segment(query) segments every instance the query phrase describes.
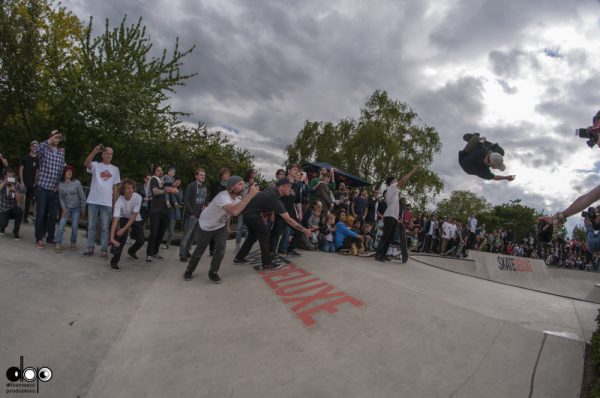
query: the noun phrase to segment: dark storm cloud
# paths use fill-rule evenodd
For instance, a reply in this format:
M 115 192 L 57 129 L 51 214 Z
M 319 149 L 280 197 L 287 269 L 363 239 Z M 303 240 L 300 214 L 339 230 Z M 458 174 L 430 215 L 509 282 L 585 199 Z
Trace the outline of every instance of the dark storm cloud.
M 592 124 L 592 118 L 600 108 L 600 92 L 595 88 L 600 87 L 600 72 L 596 71 L 586 79 L 577 80 L 575 75 L 573 80 L 567 83 L 563 89 L 554 91 L 554 95 L 549 95 L 550 98 L 545 99 L 540 102 L 536 108 L 539 113 L 545 114 L 561 120 L 566 126 L 572 126 L 568 129 L 572 131 L 578 127 L 586 127 Z
M 519 37 L 532 25 L 546 26 L 575 19 L 575 2 L 557 0 L 505 1 L 466 0 L 452 3 L 442 16 L 429 25 L 428 15 L 439 8 L 439 4 L 415 0 L 399 2 L 347 2 L 237 1 L 213 2 L 184 0 L 118 1 L 67 0 L 65 6 L 74 5 L 79 17 L 95 16 L 96 29 L 102 29 L 105 16 L 116 25 L 126 13 L 132 23 L 143 17 L 157 54 L 163 48 L 171 49 L 178 36 L 183 50 L 196 45 L 195 51 L 183 60 L 185 73 L 199 73 L 178 90 L 171 100 L 174 109 L 192 113 L 187 122 L 204 121 L 209 127 L 233 126 L 240 132 L 231 140 L 252 151 L 267 176 L 282 163 L 284 147 L 292 142 L 306 120 L 335 122 L 346 117 L 358 117 L 361 108 L 375 89 L 386 89 L 392 98 L 408 102 L 426 124 L 439 130 L 443 151 L 435 156 L 433 167 L 447 183 L 446 190 L 469 189 L 488 195 L 491 202 L 497 203 L 518 197 L 543 204 L 543 198 L 525 192 L 516 184 L 493 185 L 463 174 L 457 163 L 457 152 L 464 146 L 463 133 L 478 131 L 503 145 L 509 154 L 508 158 L 533 167 L 557 167 L 578 140 L 560 137 L 561 129 L 587 126 L 593 113 L 589 108 L 598 105 L 598 76 L 566 86 L 549 82 L 550 87 L 538 106 L 538 112 L 551 115 L 558 120 L 542 127 L 526 123 L 492 129 L 482 123 L 484 112 L 484 78 L 468 70 L 454 75 L 440 87 L 433 88 L 422 72 L 427 67 L 444 69 L 448 64 L 474 60 L 488 66 L 505 93 L 516 93 L 518 88 L 511 80 L 528 68 L 537 67 L 536 56 L 521 49 Z M 585 68 L 588 61 L 586 51 L 559 52 L 569 65 Z M 548 133 L 549 129 L 553 136 L 542 139 Z
M 557 0 L 536 0 L 524 2 L 520 0 L 494 1 L 476 0 L 465 0 L 456 4 L 430 35 L 431 41 L 441 49 L 445 50 L 446 55 L 453 58 L 479 54 L 487 50 L 501 47 L 516 40 L 525 28 L 529 27 L 533 20 L 548 23 L 557 18 L 564 20 L 576 17 L 576 2 Z

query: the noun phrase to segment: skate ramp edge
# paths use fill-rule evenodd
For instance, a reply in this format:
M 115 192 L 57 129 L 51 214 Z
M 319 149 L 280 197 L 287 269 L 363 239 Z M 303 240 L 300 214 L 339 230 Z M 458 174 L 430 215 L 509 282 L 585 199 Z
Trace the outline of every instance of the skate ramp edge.
M 470 251 L 468 259 L 461 259 L 428 255 L 416 254 L 410 255 L 413 259 L 423 264 L 462 274 L 509 285 L 533 290 L 574 299 L 587 301 L 600 304 L 600 287 L 595 286 L 600 283 L 600 273 L 588 272 L 569 269 L 548 268 L 543 260 L 474 251 Z

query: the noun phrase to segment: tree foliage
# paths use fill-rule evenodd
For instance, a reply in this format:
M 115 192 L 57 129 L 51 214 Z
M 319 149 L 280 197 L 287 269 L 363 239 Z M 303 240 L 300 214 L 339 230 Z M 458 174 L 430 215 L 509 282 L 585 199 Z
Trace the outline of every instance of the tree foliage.
M 478 216 L 490 212 L 492 208 L 491 204 L 483 197 L 468 191 L 457 190 L 459 191 L 453 191 L 448 199 L 443 199 L 438 203 L 436 212 L 443 217 L 451 217 L 465 223 L 472 214 Z
M 500 205 L 494 206 L 489 213 L 483 213 L 480 221 L 486 224 L 488 230 L 500 228 L 511 233 L 515 240 L 519 240 L 530 235 L 533 231 L 539 217 L 541 213 L 530 207 L 522 205 L 520 199 L 516 199 Z
M 316 161 L 327 162 L 356 175 L 376 185 L 381 184 L 389 174 L 401 176 L 409 172 L 414 165 L 419 165 L 420 169 L 406 188 L 406 195 L 420 207 L 443 189 L 443 181 L 431 168 L 434 154 L 440 152 L 441 144 L 438 132 L 432 127 L 427 126 L 420 122 L 417 115 L 406 103 L 391 99 L 385 91 L 377 90 L 372 95 L 361 110 L 359 119 L 346 118 L 336 122 L 324 122 L 306 121 L 293 143 L 285 149 L 290 163 L 307 163 Z
M 582 241 L 586 241 L 586 231 L 584 227 L 585 226 L 581 224 L 576 226 L 575 226 L 572 232 L 572 238 L 576 240 Z
M 176 165 L 180 174 L 193 178 L 193 167 L 201 165 L 211 172 L 227 165 L 240 174 L 252 165 L 252 156 L 246 151 L 233 146 L 221 133 L 209 133 L 203 123 L 193 128 L 181 123 L 183 113 L 173 110 L 169 104 L 170 95 L 196 74 L 182 73 L 183 59 L 195 49 L 180 50 L 178 38 L 171 50 L 155 51 L 141 19 L 129 25 L 125 16 L 115 28 L 106 19 L 103 30 L 98 36 L 93 36 L 93 17 L 85 24 L 67 9 L 48 0 L 7 0 L 0 3 L 0 149 L 14 166 L 27 149 L 30 140 L 44 140 L 52 129 L 59 129 L 67 138 L 65 145 L 67 162 L 81 169 L 84 159 L 94 146 L 100 142 L 115 149 L 114 163 L 120 167 L 122 175 L 139 178 L 154 165 Z M 88 178 L 84 173 L 78 173 L 79 178 Z

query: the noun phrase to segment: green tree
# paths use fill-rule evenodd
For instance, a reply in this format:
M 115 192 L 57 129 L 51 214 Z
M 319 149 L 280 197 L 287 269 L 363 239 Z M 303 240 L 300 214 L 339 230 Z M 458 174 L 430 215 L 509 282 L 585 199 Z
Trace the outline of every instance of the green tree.
M 172 109 L 168 97 L 195 74 L 182 74 L 182 61 L 194 48 L 180 51 L 177 38 L 171 50 L 164 49 L 156 55 L 141 19 L 130 25 L 124 17 L 118 26 L 112 27 L 107 19 L 102 33 L 94 37 L 92 18 L 85 24 L 66 8 L 50 0 L 4 0 L 0 4 L 0 148 L 13 167 L 32 139 L 43 140 L 52 129 L 60 129 L 68 139 L 64 143 L 67 161 L 81 170 L 84 159 L 94 146 L 101 142 L 115 149 L 114 163 L 120 167 L 122 175 L 139 179 L 155 165 L 174 165 L 185 179 L 193 179 L 193 169 L 198 166 L 206 168 L 209 176 L 216 174 L 219 167 L 228 165 L 234 173 L 242 174 L 252 166 L 253 158 L 248 152 L 233 145 L 221 133 L 209 133 L 203 123 L 191 128 L 181 123 L 182 113 Z M 79 171 L 78 177 L 86 182 L 89 176 Z
M 572 233 L 572 238 L 576 240 L 583 241 L 587 240 L 586 239 L 586 231 L 583 224 L 581 224 L 574 227 Z
M 485 213 L 489 213 L 491 209 L 491 205 L 485 198 L 467 190 L 465 191 L 459 190 L 457 191 L 453 191 L 448 199 L 443 199 L 438 203 L 436 211 L 441 217 L 452 217 L 462 222 L 466 222 L 471 215 L 479 216 Z
M 293 143 L 285 149 L 290 163 L 307 163 L 317 161 L 327 162 L 354 174 L 378 186 L 390 175 L 404 176 L 415 164 L 421 167 L 405 189 L 405 193 L 417 207 L 423 207 L 426 202 L 442 191 L 443 181 L 431 168 L 434 154 L 440 152 L 441 146 L 438 132 L 432 127 L 426 126 L 418 119 L 418 115 L 404 102 L 391 99 L 385 91 L 377 90 L 372 95 L 361 110 L 361 115 L 358 119 L 346 118 L 336 123 L 306 121 Z
M 489 231 L 498 228 L 502 229 L 513 234 L 514 239 L 518 241 L 532 233 L 537 222 L 537 218 L 542 214 L 530 207 L 522 205 L 520 199 L 515 199 L 501 205 L 494 206 L 490 213 L 484 213 L 482 217 L 481 222 L 486 224 L 486 229 Z

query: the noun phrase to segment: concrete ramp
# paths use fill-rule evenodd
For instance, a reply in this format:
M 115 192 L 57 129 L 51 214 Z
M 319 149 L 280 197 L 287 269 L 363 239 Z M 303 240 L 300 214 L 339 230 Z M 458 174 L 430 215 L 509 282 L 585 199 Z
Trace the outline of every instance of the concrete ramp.
M 410 260 L 406 263 L 377 263 L 374 259 L 303 251 L 302 257 L 284 260 L 282 270 L 260 274 L 250 265 L 233 265 L 231 243 L 221 268 L 222 285 L 211 284 L 206 275 L 210 258 L 203 258 L 190 283 L 181 278 L 186 264 L 179 263 L 176 250 L 162 250 L 166 260 L 149 264 L 124 258 L 119 273 L 112 272 L 107 261 L 70 252 L 59 255 L 50 250 L 34 250 L 31 230 L 25 226 L 20 243 L 0 236 L 0 324 L 2 378 L 9 367 L 19 366 L 21 355 L 25 366 L 52 368 L 52 381 L 38 384 L 39 394 L 5 394 L 10 397 L 157 397 L 263 398 L 350 397 L 458 397 L 473 398 L 536 397 L 553 398 L 578 397 L 582 377 L 584 345 L 594 330 L 598 305 L 513 287 L 442 270 Z
M 422 254 L 412 254 L 411 257 L 418 262 L 462 274 L 510 285 L 575 299 L 588 301 L 600 304 L 600 287 L 595 286 L 600 283 L 600 273 L 589 272 L 567 269 L 549 267 L 541 260 L 475 251 L 470 251 L 468 259 L 461 259 Z

